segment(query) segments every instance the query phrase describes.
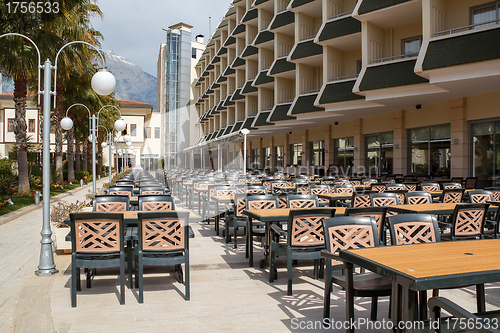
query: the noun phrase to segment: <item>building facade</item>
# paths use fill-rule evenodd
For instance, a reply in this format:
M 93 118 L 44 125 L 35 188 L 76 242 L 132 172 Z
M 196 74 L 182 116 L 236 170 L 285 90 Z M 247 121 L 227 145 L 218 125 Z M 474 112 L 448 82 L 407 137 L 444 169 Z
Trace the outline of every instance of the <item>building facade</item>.
M 158 106 L 162 116 L 161 124 L 162 154 L 167 169 L 184 164 L 184 156 L 181 152 L 189 146 L 193 125 L 190 119 L 196 119 L 196 114 L 190 115 L 192 110 L 190 104 L 192 97 L 191 85 L 194 79 L 194 64 L 201 55 L 205 46 L 203 42 L 203 36 L 197 36 L 196 41 L 191 41 L 191 32 L 192 26 L 183 23 L 179 23 L 166 29 L 166 43 L 161 43 L 158 61 L 158 90 L 157 94 Z
M 391 1 L 355 0 L 234 0 L 218 27 L 196 67 L 199 78 L 195 85 L 196 105 L 202 136 L 185 154 L 203 154 L 201 166 L 212 167 L 214 159 L 222 159 L 222 166 L 241 166 L 241 138 L 237 135 L 243 127 L 248 129 L 248 167 L 273 170 L 299 165 L 317 173 L 414 174 L 444 177 L 479 176 L 480 185 L 486 185 L 500 174 L 500 49 L 495 41 L 500 37 L 500 1 L 478 0 L 405 0 Z

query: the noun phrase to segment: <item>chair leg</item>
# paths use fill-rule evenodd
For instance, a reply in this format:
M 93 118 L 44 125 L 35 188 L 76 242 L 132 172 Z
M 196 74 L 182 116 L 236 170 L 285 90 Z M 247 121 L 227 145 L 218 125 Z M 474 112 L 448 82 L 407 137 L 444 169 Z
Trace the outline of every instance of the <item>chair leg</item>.
M 288 280 L 287 295 L 291 296 L 292 294 L 292 266 L 291 251 L 288 251 L 287 260 L 287 270 Z
M 79 274 L 79 268 L 78 270 L 74 262 L 72 263 L 71 272 L 71 286 L 70 291 L 71 305 L 72 307 L 76 307 L 76 303 L 77 285 L 77 274 Z
M 138 264 L 138 277 L 139 297 L 139 303 L 143 303 L 143 256 L 141 250 L 138 255 L 137 266 Z
M 190 300 L 190 278 L 189 271 L 190 273 L 189 266 L 189 252 L 187 249 L 185 252 L 185 295 L 185 300 Z
M 378 302 L 378 297 L 374 296 L 375 297 L 372 297 L 371 307 L 370 318 L 371 321 L 375 321 L 377 320 Z
M 177 264 L 176 266 L 175 264 L 175 271 L 177 272 L 178 278 L 178 282 L 182 284 L 184 283 L 182 267 L 181 264 Z
M 237 246 L 237 235 L 238 227 L 236 225 L 236 217 L 234 223 L 235 225 L 233 229 L 235 231 L 233 232 L 234 242 L 234 247 L 236 250 Z
M 330 301 L 332 289 L 332 274 L 331 269 L 330 270 L 327 266 L 327 272 L 325 280 L 324 295 L 323 316 L 324 319 L 330 317 Z
M 120 304 L 123 305 L 125 304 L 125 255 L 126 254 L 122 253 L 120 255 Z
M 269 273 L 269 281 L 270 283 L 274 282 L 275 278 L 274 274 L 275 266 L 275 253 L 274 244 L 275 243 L 271 242 L 270 249 L 270 254 Z

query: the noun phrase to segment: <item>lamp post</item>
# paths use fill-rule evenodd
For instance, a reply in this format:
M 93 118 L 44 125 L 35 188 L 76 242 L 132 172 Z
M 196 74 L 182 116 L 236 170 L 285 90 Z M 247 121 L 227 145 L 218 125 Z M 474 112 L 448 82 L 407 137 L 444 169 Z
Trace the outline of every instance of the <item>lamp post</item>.
M 109 180 L 110 185 L 112 180 L 111 171 L 112 167 L 111 156 L 111 134 L 106 127 L 102 126 L 103 125 L 98 125 L 98 127 L 101 127 L 106 130 L 107 134 L 106 133 L 107 140 L 108 142 L 105 141 L 101 143 L 101 147 L 104 149 L 109 146 L 108 153 L 109 151 L 109 160 L 108 158 L 109 168 L 108 172 Z
M 247 136 L 250 132 L 247 128 L 244 128 L 239 132 L 243 134 L 244 138 L 244 145 L 243 149 L 244 149 L 243 163 L 244 165 L 243 170 L 243 174 L 246 175 L 246 164 L 247 166 L 246 158 L 247 154 L 246 150 L 246 146 Z
M 68 46 L 74 44 L 84 44 L 96 50 L 100 56 L 103 64 L 105 63 L 104 57 L 95 46 L 89 43 L 81 41 L 75 41 L 67 43 L 60 48 L 56 55 L 54 67 L 48 58 L 42 67 L 41 62 L 41 57 L 40 52 L 36 44 L 27 36 L 17 33 L 7 33 L 0 35 L 0 38 L 7 36 L 16 36 L 24 38 L 30 42 L 35 48 L 38 54 L 38 102 L 40 102 L 40 96 L 44 95 L 43 108 L 43 193 L 43 224 L 41 234 L 41 249 L 38 270 L 34 273 L 39 276 L 46 276 L 54 274 L 58 272 L 55 266 L 52 250 L 52 241 L 51 237 L 52 233 L 50 225 L 50 124 L 50 98 L 54 95 L 54 108 L 56 105 L 56 90 L 57 66 L 58 58 L 63 49 Z M 113 75 L 105 69 L 101 69 L 92 77 L 92 87 L 97 94 L 102 95 L 108 95 L 115 90 L 116 81 Z M 40 91 L 40 83 L 41 69 L 44 69 L 44 90 Z M 52 70 L 54 70 L 54 87 L 51 92 Z

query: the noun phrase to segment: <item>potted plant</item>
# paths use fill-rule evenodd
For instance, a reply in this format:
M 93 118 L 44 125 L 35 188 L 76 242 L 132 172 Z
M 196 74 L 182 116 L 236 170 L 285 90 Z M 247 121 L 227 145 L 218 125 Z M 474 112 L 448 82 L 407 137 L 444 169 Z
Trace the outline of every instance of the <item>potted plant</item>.
M 56 247 L 57 250 L 66 252 L 67 250 L 71 251 L 71 241 L 66 237 L 69 235 L 70 231 L 69 225 L 65 224 L 65 220 L 69 220 L 69 214 L 79 212 L 89 204 L 85 201 L 76 201 L 75 203 L 71 203 L 64 201 L 60 201 L 52 205 L 51 204 L 50 218 L 51 222 L 54 227 L 54 232 Z

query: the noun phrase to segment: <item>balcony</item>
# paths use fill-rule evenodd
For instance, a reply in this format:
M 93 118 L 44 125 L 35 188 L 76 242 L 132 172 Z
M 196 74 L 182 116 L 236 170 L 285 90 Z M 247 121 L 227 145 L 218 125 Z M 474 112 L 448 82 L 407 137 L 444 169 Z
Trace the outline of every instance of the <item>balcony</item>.
M 234 94 L 234 93 L 232 94 L 227 97 L 226 98 L 223 105 L 226 107 L 233 106 L 236 104 L 234 103 L 236 102 L 232 101 L 232 97 Z
M 247 45 L 243 51 L 241 57 L 241 58 L 245 58 L 251 60 L 257 60 L 258 58 L 258 48 L 255 48 L 257 47 L 251 45 Z
M 283 56 L 285 57 L 278 58 L 274 61 L 269 70 L 269 75 L 272 76 L 281 77 L 289 79 L 294 79 L 295 77 L 295 71 L 296 67 L 295 63 L 294 63 L 287 61 L 287 56 Z
M 315 42 L 324 46 L 330 46 L 342 51 L 346 51 L 361 48 L 361 22 L 351 17 L 349 13 L 348 16 L 341 18 L 328 21 L 321 27 L 315 40 Z
M 253 85 L 265 88 L 272 88 L 274 87 L 273 82 L 274 84 L 274 77 L 269 76 L 267 75 L 268 71 L 267 69 L 262 71 L 257 75 Z
M 295 12 L 299 12 L 313 18 L 320 18 L 322 13 L 322 0 L 292 0 L 288 6 L 288 9 Z
M 257 88 L 252 85 L 254 81 L 254 77 L 253 79 L 248 80 L 243 87 L 241 91 L 241 94 L 244 95 L 256 95 L 258 91 L 258 88 Z
M 231 68 L 236 68 L 240 66 L 244 66 L 246 62 L 245 59 L 239 58 L 241 57 L 236 57 L 232 64 L 231 63 Z
M 273 49 L 274 45 L 274 33 L 266 29 L 267 30 L 262 30 L 257 36 L 253 44 L 256 46 L 260 48 Z
M 229 36 L 225 42 L 223 46 L 226 47 L 232 46 L 236 44 L 236 38 L 231 36 Z
M 414 0 L 380 0 L 376 1 L 370 0 L 362 0 L 358 5 L 358 13 L 359 15 L 366 14 L 366 13 L 374 11 L 401 4 L 407 2 L 412 1 Z
M 241 90 L 243 89 L 239 88 L 238 88 L 233 95 L 231 99 L 231 101 L 235 102 L 233 101 L 244 100 L 245 98 L 245 96 L 241 94 Z
M 267 118 L 271 115 L 271 111 L 272 109 L 265 111 L 260 111 L 256 117 L 252 125 L 254 127 L 260 127 L 274 125 L 274 124 L 267 121 Z
M 386 29 L 411 24 L 422 21 L 422 0 L 380 0 L 376 1 L 370 0 L 363 0 L 358 2 L 353 12 L 352 16 L 357 19 L 363 22 L 367 21 L 381 28 Z
M 223 75 L 227 77 L 229 77 L 235 75 L 236 73 L 235 69 L 234 69 L 229 66 L 228 66 L 224 72 Z
M 286 103 L 280 103 L 274 106 L 273 110 L 272 110 L 270 115 L 267 120 L 267 121 L 272 122 L 284 121 L 289 120 L 294 120 L 297 118 L 295 117 L 287 115 L 289 110 L 292 105 L 291 101 Z
M 294 31 L 295 13 L 287 10 L 282 12 L 281 12 L 276 15 L 271 22 L 270 27 L 269 29 L 274 31 L 275 32 L 279 32 L 288 35 L 293 35 Z
M 296 115 L 300 114 L 316 112 L 325 110 L 324 108 L 315 106 L 314 104 L 318 96 L 319 90 L 315 90 L 310 92 L 305 92 L 297 97 L 291 107 L 289 113 L 291 115 Z
M 229 134 L 231 133 L 234 126 L 235 125 L 230 125 L 229 127 L 228 125 L 223 133 L 224 136 Z
M 251 8 L 246 12 L 241 21 L 242 23 L 246 23 L 246 24 L 250 23 L 255 20 L 255 22 L 258 16 L 258 9 L 256 8 Z
M 235 123 L 232 129 L 231 133 L 233 133 L 238 132 L 241 128 L 243 124 L 243 121 L 239 121 Z
M 360 95 L 355 94 L 352 92 L 357 79 L 358 75 L 352 75 L 350 76 L 340 77 L 333 80 L 324 85 L 320 92 L 316 101 L 315 105 L 320 105 L 328 110 L 329 104 L 343 103 L 343 107 L 348 102 L 354 102 L 359 104 L 359 102 L 361 99 L 364 103 L 365 97 Z
M 314 43 L 314 36 L 312 36 L 296 44 L 295 44 L 287 60 L 296 63 L 302 63 L 314 67 L 321 66 L 322 62 L 323 46 Z
M 222 49 L 221 47 L 217 53 L 217 57 L 219 57 L 219 56 L 227 54 L 227 49 L 226 47 L 222 47 Z
M 246 25 L 244 24 L 240 24 L 233 30 L 232 35 L 233 36 L 235 36 L 245 32 L 246 30 Z

